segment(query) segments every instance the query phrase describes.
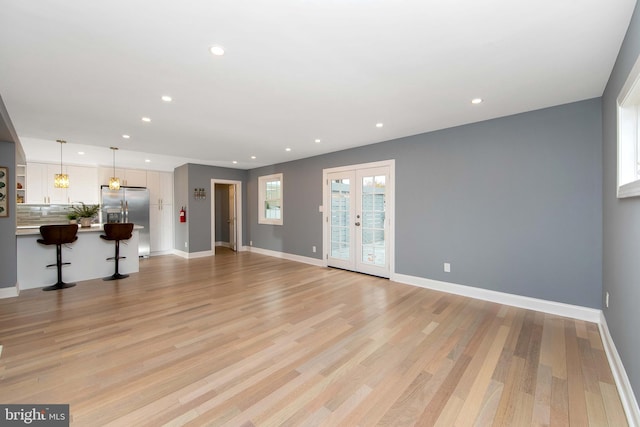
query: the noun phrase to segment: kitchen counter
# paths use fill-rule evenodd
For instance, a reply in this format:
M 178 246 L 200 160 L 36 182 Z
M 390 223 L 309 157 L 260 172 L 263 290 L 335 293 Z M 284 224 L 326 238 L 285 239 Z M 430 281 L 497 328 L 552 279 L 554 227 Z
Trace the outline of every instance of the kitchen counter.
M 40 235 L 39 229 L 39 225 L 35 226 L 17 226 L 16 234 L 17 236 L 30 235 Z M 92 224 L 92 227 L 78 227 L 78 233 L 97 232 L 103 232 L 104 230 L 103 224 Z M 145 227 L 138 225 L 134 225 L 134 230 L 139 230 Z
M 72 263 L 62 267 L 62 277 L 65 282 L 74 282 L 88 280 L 110 276 L 115 272 L 114 260 L 108 261 L 106 259 L 115 255 L 115 242 L 101 239 L 100 234 L 103 230 L 103 224 L 95 224 L 90 227 L 78 227 L 78 239 L 73 243 L 66 245 L 62 245 L 62 261 Z M 55 245 L 42 245 L 36 241 L 41 237 L 38 226 L 24 226 L 16 228 L 18 263 L 18 285 L 21 290 L 47 286 L 56 282 L 57 272 L 55 267 L 56 255 Z M 120 260 L 119 267 L 120 273 L 125 274 L 135 273 L 139 271 L 138 247 L 139 243 L 139 230 L 144 227 L 135 225 L 131 239 L 121 242 L 119 255 L 127 257 Z M 54 267 L 46 268 L 47 264 L 54 264 Z

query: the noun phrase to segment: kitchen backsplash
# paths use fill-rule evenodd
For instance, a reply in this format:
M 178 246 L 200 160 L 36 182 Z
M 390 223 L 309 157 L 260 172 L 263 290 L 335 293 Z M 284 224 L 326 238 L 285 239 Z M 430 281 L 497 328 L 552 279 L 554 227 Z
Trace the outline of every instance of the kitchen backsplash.
M 44 204 L 40 205 L 34 204 L 16 204 L 16 210 L 17 214 L 16 218 L 17 222 L 17 226 L 36 226 L 48 224 L 67 224 L 69 221 L 67 217 L 71 205 L 62 204 L 58 205 L 52 204 Z M 93 220 L 97 222 L 97 218 Z

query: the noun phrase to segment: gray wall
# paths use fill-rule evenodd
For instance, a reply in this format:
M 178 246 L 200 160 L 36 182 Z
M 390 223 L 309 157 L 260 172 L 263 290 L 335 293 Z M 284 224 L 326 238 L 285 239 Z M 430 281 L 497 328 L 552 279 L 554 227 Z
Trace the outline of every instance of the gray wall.
M 538 298 L 597 308 L 601 306 L 602 198 L 602 139 L 600 98 L 580 102 L 415 136 L 249 171 L 246 216 L 249 223 L 247 238 L 257 247 L 321 259 L 322 251 L 312 254 L 312 245 L 322 248 L 322 216 L 317 210 L 322 201 L 322 168 L 390 159 L 396 159 L 396 273 L 405 274 Z M 259 176 L 280 172 L 284 174 L 284 226 L 262 225 L 257 224 L 257 180 Z M 443 261 L 452 263 L 452 273 L 443 273 Z
M 188 206 L 186 226 L 189 250 L 184 249 L 184 236 L 176 234 L 176 249 L 191 253 L 212 250 L 211 233 L 211 220 L 212 216 L 211 207 L 211 197 L 216 197 L 211 192 L 211 179 L 237 180 L 242 182 L 245 188 L 247 171 L 234 169 L 203 165 L 189 164 L 180 167 L 186 167 L 187 187 L 181 182 L 180 189 L 181 193 L 179 200 L 184 200 Z M 194 188 L 204 188 L 207 194 L 206 200 L 195 200 L 193 194 Z M 184 229 L 185 224 L 177 224 Z M 183 240 L 178 240 L 179 236 Z
M 188 227 L 190 223 L 189 220 L 189 194 L 188 169 L 188 165 L 185 164 L 174 169 L 174 202 L 173 206 L 175 211 L 174 214 L 174 248 L 180 251 L 188 252 L 188 248 L 184 244 L 189 242 L 189 231 Z M 185 207 L 187 211 L 187 223 L 180 223 L 178 213 L 182 207 Z
M 0 217 L 0 245 L 3 249 L 0 258 L 0 288 L 12 287 L 16 285 L 17 281 L 17 258 L 16 235 L 16 212 L 15 189 L 11 188 L 8 194 L 10 198 L 9 205 L 9 217 Z M 8 167 L 9 171 L 9 186 L 15 186 L 16 172 L 15 173 L 16 155 L 16 143 L 0 141 L 0 166 Z
M 0 218 L 0 247 L 2 247 L 2 255 L 0 255 L 0 288 L 14 287 L 17 282 L 17 243 L 15 231 L 16 227 L 16 201 L 15 190 L 9 191 L 9 216 Z M 16 176 L 16 171 L 15 167 L 17 163 L 26 164 L 25 155 L 1 96 L 0 97 L 0 166 L 9 167 L 9 184 L 15 188 Z
M 640 263 L 638 258 L 640 254 L 640 198 L 616 199 L 617 155 L 616 114 L 616 98 L 640 52 L 640 13 L 637 6 L 615 66 L 603 96 L 603 279 L 603 290 L 610 293 L 610 306 L 604 310 L 608 326 L 635 393 L 636 399 L 640 400 L 640 341 L 637 326 L 640 322 L 640 311 L 636 305 L 640 300 Z
M 229 219 L 229 184 L 215 184 L 215 229 L 216 241 L 230 243 L 230 233 L 228 221 Z

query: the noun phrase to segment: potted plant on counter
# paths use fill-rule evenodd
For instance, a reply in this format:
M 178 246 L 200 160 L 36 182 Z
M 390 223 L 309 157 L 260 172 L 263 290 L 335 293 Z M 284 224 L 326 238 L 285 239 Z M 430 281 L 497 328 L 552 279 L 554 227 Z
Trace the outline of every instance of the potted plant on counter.
M 81 201 L 81 204 L 72 206 L 71 209 L 72 213 L 75 213 L 79 219 L 81 227 L 91 227 L 92 220 L 97 214 L 99 212 L 100 206 L 96 204 L 94 205 L 87 205 Z
M 69 224 L 77 224 L 78 214 L 72 211 L 67 214 L 67 217 L 69 221 Z

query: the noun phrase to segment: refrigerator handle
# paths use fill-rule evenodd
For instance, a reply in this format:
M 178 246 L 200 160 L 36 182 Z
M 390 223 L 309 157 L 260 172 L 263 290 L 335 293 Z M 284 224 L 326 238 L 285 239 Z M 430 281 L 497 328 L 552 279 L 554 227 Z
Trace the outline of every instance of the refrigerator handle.
M 128 201 L 125 201 L 125 221 L 123 222 L 129 222 L 128 219 L 128 215 L 129 211 L 128 210 Z

